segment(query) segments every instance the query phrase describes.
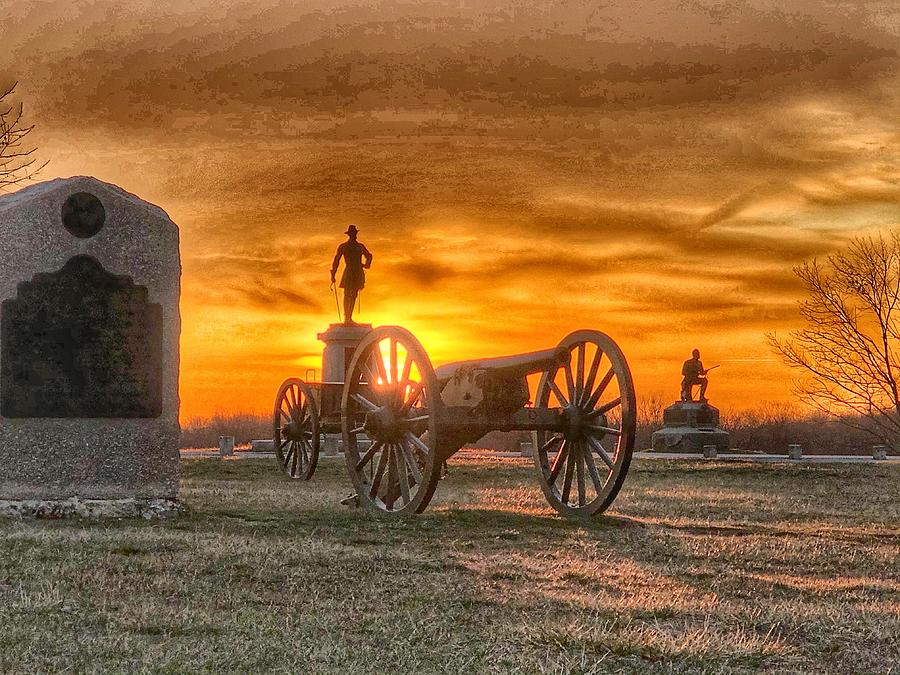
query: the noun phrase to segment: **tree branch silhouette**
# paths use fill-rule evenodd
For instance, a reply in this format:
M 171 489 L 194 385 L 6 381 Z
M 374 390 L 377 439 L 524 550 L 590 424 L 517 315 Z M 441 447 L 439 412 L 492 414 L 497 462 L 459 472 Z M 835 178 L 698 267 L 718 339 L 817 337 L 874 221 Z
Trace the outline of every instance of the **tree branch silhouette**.
M 39 163 L 35 155 L 36 148 L 27 146 L 26 138 L 35 126 L 25 124 L 23 117 L 23 104 L 16 105 L 9 102 L 18 84 L 17 82 L 6 89 L 0 89 L 0 190 L 20 184 L 31 179 L 46 166 L 47 162 Z
M 900 438 L 900 396 L 898 392 L 900 329 L 900 230 L 888 234 L 853 239 L 845 251 L 828 256 L 824 261 L 814 260 L 793 269 L 809 296 L 798 307 L 808 327 L 793 332 L 783 341 L 773 334 L 767 336 L 771 346 L 787 365 L 799 371 L 801 376 L 795 383 L 795 390 L 799 398 L 816 409 L 833 416 L 849 427 L 865 431 L 878 440 L 894 446 Z

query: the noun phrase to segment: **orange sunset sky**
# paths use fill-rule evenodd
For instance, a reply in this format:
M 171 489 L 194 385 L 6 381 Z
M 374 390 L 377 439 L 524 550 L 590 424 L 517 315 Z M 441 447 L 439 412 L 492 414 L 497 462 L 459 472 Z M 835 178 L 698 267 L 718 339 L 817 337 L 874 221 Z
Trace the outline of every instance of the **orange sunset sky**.
M 799 327 L 792 265 L 839 248 L 850 235 L 900 225 L 900 6 L 897 2 L 733 1 L 492 2 L 192 1 L 115 2 L 0 0 L 0 78 L 21 81 L 18 89 L 42 159 L 51 161 L 40 178 L 87 174 L 115 183 L 164 208 L 181 228 L 183 266 L 182 419 L 232 411 L 268 411 L 280 380 L 319 366 L 321 346 L 314 336 L 337 318 L 328 282 L 329 261 L 349 222 L 376 256 L 362 300 L 362 321 L 406 325 L 421 339 L 435 362 L 550 347 L 575 327 L 605 330 L 624 346 L 640 394 L 677 395 L 681 361 L 698 345 L 707 364 L 722 362 L 709 391 L 714 403 L 733 408 L 790 398 L 790 373 L 771 356 L 764 333 Z

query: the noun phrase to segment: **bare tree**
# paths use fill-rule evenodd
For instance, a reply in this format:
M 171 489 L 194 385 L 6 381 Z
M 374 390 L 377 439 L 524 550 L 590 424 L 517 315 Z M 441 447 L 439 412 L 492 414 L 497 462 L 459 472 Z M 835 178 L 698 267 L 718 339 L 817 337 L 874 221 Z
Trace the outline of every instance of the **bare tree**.
M 664 392 L 656 391 L 639 397 L 637 401 L 637 439 L 638 447 L 650 447 L 652 439 L 652 433 L 662 427 L 664 410 L 668 402 Z
M 785 341 L 769 334 L 769 342 L 787 365 L 801 371 L 801 378 L 794 384 L 800 399 L 847 425 L 867 432 L 882 441 L 893 444 L 900 438 L 900 399 L 898 393 L 900 326 L 900 230 L 889 234 L 853 239 L 845 251 L 801 265 L 794 270 L 808 292 L 808 299 L 800 303 L 800 312 L 808 324 L 806 328 L 793 332 Z
M 16 105 L 9 102 L 15 90 L 17 83 L 6 89 L 0 89 L 0 190 L 17 185 L 30 179 L 47 164 L 38 164 L 35 154 L 35 148 L 26 146 L 26 138 L 33 129 L 33 125 L 27 126 L 23 119 L 23 107 L 21 103 Z

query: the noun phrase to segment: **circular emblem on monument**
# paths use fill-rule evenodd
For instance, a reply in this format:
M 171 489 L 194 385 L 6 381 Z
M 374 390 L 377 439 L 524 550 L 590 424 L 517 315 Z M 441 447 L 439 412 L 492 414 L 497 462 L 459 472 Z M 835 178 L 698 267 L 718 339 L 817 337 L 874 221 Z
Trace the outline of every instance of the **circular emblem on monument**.
M 85 192 L 79 192 L 68 197 L 63 205 L 61 214 L 64 227 L 73 235 L 80 238 L 89 238 L 97 234 L 103 227 L 105 220 L 105 209 L 100 201 L 95 195 Z

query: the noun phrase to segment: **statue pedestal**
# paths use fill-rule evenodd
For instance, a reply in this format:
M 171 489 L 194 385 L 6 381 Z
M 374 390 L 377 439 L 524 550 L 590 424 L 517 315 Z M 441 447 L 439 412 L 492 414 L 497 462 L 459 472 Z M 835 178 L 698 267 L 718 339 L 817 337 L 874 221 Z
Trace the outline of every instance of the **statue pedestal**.
M 707 403 L 678 401 L 664 410 L 664 427 L 652 434 L 652 448 L 656 452 L 691 453 L 701 454 L 705 446 L 714 446 L 718 452 L 727 452 L 729 448 L 729 434 L 720 427 L 719 410 Z
M 322 382 L 343 383 L 346 370 L 349 365 L 354 351 L 359 343 L 372 329 L 372 324 L 331 324 L 326 331 L 318 334 L 316 338 L 325 343 L 322 362 Z
M 341 402 L 342 386 L 327 386 L 331 385 L 343 385 L 347 368 L 350 364 L 353 354 L 360 341 L 372 330 L 372 324 L 331 324 L 326 331 L 318 334 L 317 338 L 325 344 L 322 360 L 322 368 L 321 381 L 323 385 L 321 392 L 320 409 L 326 417 L 330 412 L 339 412 Z

